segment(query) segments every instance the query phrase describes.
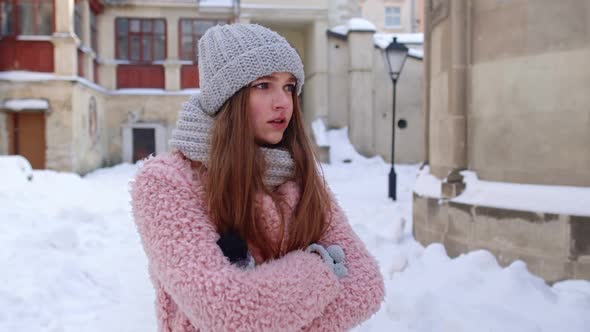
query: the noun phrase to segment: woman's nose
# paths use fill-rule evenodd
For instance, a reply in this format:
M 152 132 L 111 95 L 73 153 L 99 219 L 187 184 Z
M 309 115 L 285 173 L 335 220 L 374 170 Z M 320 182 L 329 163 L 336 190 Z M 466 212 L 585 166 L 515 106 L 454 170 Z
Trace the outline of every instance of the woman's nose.
M 281 109 L 288 108 L 290 104 L 292 101 L 292 97 L 290 92 L 282 90 L 283 89 L 277 89 L 273 95 L 273 108 L 276 109 Z

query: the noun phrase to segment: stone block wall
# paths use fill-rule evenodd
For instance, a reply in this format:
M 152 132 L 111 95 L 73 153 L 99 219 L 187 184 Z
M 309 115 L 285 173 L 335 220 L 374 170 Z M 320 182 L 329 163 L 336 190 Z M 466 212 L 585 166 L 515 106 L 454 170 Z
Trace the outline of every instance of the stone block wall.
M 590 279 L 590 217 L 511 210 L 500 208 L 477 206 L 440 200 L 436 198 L 424 197 L 414 194 L 413 230 L 415 238 L 424 245 L 436 242 L 443 244 L 451 258 L 472 250 L 483 249 L 490 251 L 495 255 L 500 265 L 505 266 L 517 260 L 524 261 L 530 271 L 551 282 L 567 279 Z

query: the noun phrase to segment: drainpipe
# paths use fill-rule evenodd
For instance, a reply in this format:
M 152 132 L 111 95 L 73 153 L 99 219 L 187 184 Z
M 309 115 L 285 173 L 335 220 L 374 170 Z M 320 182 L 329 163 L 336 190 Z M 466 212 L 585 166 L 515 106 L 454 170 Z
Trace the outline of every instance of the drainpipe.
M 424 46 L 423 44 L 424 54 L 423 62 L 424 68 L 424 75 L 425 79 L 424 82 L 423 99 L 424 121 L 425 126 L 424 135 L 424 140 L 425 164 L 429 164 L 430 156 L 429 146 L 430 120 L 430 99 L 431 73 L 431 26 L 432 26 L 430 14 L 430 5 L 428 4 L 423 6 L 424 30 Z

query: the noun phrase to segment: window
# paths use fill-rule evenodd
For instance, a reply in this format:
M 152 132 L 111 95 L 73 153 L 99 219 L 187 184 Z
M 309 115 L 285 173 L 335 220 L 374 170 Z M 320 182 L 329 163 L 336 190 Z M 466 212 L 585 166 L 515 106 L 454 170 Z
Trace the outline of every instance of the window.
M 388 28 L 400 28 L 401 26 L 401 8 L 398 6 L 392 6 L 388 7 L 385 7 L 385 27 Z
M 198 61 L 197 56 L 197 48 L 198 42 L 201 37 L 206 31 L 208 29 L 219 24 L 226 24 L 227 21 L 192 19 L 182 19 L 179 22 L 180 30 L 179 51 L 181 60 L 190 60 L 196 62 Z
M 166 40 L 165 19 L 119 18 L 116 18 L 116 41 L 117 59 L 143 62 L 164 60 L 166 56 Z
M 81 5 L 78 1 L 75 6 L 74 11 L 74 31 L 80 40 L 82 40 L 83 36 L 82 35 L 82 18 L 81 9 Z
M 97 21 L 96 14 L 92 11 L 90 11 L 90 20 L 91 40 L 91 47 L 95 53 L 98 53 L 98 49 L 97 30 L 97 24 L 96 19 Z
M 14 14 L 14 7 L 12 1 L 0 0 L 0 36 L 13 35 L 15 34 L 15 22 L 13 14 Z
M 0 0 L 0 36 L 15 35 L 50 35 L 53 31 L 53 6 L 54 0 Z

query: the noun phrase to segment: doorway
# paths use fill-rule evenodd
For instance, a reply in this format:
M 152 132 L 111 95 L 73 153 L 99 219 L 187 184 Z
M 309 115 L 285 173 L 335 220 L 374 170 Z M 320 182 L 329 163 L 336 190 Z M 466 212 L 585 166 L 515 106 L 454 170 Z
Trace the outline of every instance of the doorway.
M 9 154 L 21 155 L 26 158 L 34 169 L 45 169 L 46 146 L 45 129 L 45 113 L 31 112 L 8 112 L 7 123 L 8 129 L 9 146 L 8 150 Z
M 146 158 L 151 154 L 156 154 L 156 137 L 154 128 L 132 128 L 132 145 L 133 163 Z
M 142 160 L 152 154 L 156 155 L 166 152 L 166 146 L 167 138 L 166 134 L 167 130 L 164 125 L 157 123 L 137 123 L 124 124 L 122 128 L 122 152 L 123 162 L 128 163 L 133 163 Z

